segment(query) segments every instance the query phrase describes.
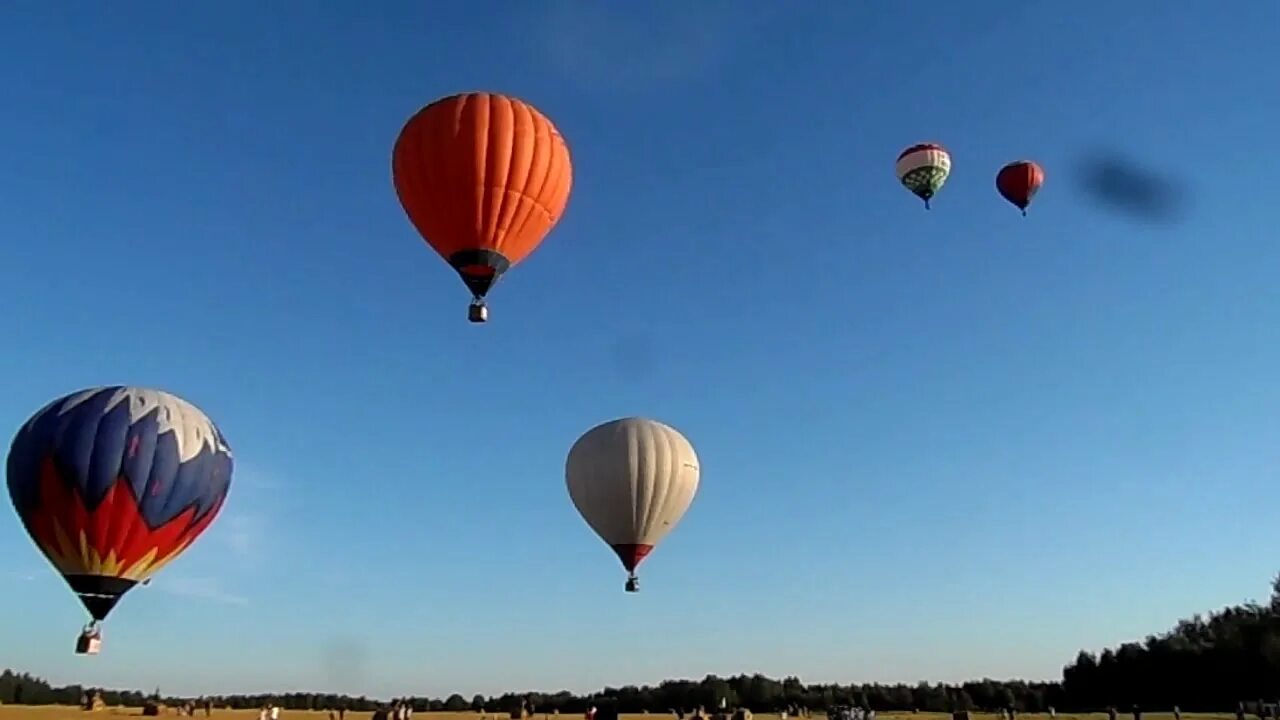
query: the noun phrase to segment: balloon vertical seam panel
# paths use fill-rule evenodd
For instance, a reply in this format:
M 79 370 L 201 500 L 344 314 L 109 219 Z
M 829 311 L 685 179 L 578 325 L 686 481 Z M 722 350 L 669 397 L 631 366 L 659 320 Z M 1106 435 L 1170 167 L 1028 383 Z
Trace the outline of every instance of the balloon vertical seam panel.
M 556 215 L 541 196 L 554 166 L 549 157 L 544 157 L 541 169 L 541 178 L 534 193 L 531 184 L 539 148 L 546 147 L 546 143 L 538 141 L 546 128 L 529 106 L 506 101 L 496 103 L 502 110 L 502 119 L 507 122 L 497 124 L 497 134 L 491 130 L 490 136 L 510 135 L 509 147 L 499 141 L 498 146 L 505 152 L 506 162 L 498 162 L 498 182 L 486 182 L 486 199 L 490 204 L 489 193 L 497 193 L 496 208 L 488 212 L 486 234 L 495 238 L 495 248 L 515 263 L 532 252 L 531 237 L 543 236 L 555 222 Z M 508 239 L 515 239 L 517 247 L 508 250 Z M 536 225 L 531 229 L 530 224 L 539 220 L 542 226 L 540 233 Z M 503 126 L 510 124 L 509 132 L 503 132 Z M 522 176 L 518 183 L 512 183 L 516 176 Z

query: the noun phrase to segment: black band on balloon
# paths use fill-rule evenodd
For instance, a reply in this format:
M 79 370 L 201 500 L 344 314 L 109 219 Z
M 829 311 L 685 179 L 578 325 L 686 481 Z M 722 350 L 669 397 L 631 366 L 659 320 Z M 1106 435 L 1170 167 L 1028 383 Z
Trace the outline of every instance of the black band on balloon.
M 94 575 L 80 575 L 71 574 L 63 576 L 70 587 L 78 596 L 95 621 L 103 621 L 125 593 L 137 585 L 136 581 L 123 578 Z
M 483 249 L 470 249 L 454 253 L 448 258 L 448 262 L 459 274 L 464 282 L 476 298 L 483 298 L 497 279 L 510 268 L 511 262 L 499 252 Z

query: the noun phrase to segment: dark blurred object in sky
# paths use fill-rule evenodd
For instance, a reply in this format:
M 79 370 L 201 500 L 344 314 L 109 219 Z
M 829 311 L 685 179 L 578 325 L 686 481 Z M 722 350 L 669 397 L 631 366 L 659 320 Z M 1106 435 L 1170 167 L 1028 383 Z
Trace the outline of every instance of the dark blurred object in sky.
M 637 332 L 615 337 L 609 348 L 613 368 L 621 379 L 632 381 L 646 381 L 653 375 L 657 360 L 652 338 L 645 333 Z
M 340 692 L 354 693 L 365 680 L 369 654 L 369 649 L 365 641 L 351 636 L 339 635 L 327 639 L 321 647 L 320 657 L 322 674 L 328 687 Z
M 1176 223 L 1186 215 L 1188 198 L 1182 184 L 1173 177 L 1150 169 L 1134 159 L 1113 151 L 1101 151 L 1088 156 L 1079 163 L 1076 179 L 1088 196 L 1107 209 L 1142 222 L 1163 224 Z

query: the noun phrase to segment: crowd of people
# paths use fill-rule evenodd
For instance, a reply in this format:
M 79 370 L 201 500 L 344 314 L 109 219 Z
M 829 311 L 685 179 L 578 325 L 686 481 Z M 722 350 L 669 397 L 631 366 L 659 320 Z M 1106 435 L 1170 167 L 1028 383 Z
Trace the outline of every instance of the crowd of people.
M 744 708 L 725 708 L 723 703 L 717 712 L 709 712 L 700 707 L 692 711 L 673 708 L 670 713 L 677 720 L 751 720 L 751 712 Z M 414 711 L 411 701 L 401 699 L 392 701 L 374 712 L 371 720 L 412 720 Z M 876 711 L 870 708 L 851 705 L 836 705 L 827 710 L 828 720 L 876 720 Z M 200 710 L 209 718 L 214 703 L 206 697 L 186 701 L 172 708 L 177 714 L 192 717 Z M 1257 720 L 1280 720 L 1280 701 L 1273 703 L 1258 702 L 1255 711 Z M 1143 720 L 1143 710 L 1135 705 L 1127 712 L 1123 713 L 1113 706 L 1104 709 L 1108 720 L 1122 720 L 1122 715 L 1131 715 L 1132 720 Z M 780 720 L 803 720 L 810 717 L 809 709 L 799 706 L 792 706 L 780 713 Z M 583 720 L 617 720 L 617 710 L 602 713 L 593 704 L 583 714 Z M 280 720 L 280 706 L 268 702 L 259 709 L 258 720 Z M 519 710 L 510 713 L 511 720 L 533 720 L 535 710 L 525 702 Z M 996 711 L 1000 720 L 1019 720 L 1017 711 L 1010 706 Z M 345 720 L 346 707 L 328 709 L 328 720 Z M 1236 720 L 1252 720 L 1244 703 L 1240 703 L 1236 713 Z M 953 712 L 953 720 L 967 720 L 968 712 Z M 1182 711 L 1175 705 L 1171 710 L 1175 720 L 1182 720 Z M 1046 709 L 1050 720 L 1056 720 L 1057 712 L 1052 706 Z M 494 713 L 491 720 L 501 720 L 506 713 Z M 90 695 L 86 692 L 82 697 L 82 702 L 87 704 Z M 489 720 L 489 713 L 481 713 L 482 720 Z
M 827 716 L 831 720 L 875 720 L 876 713 L 873 709 L 855 706 L 837 706 L 828 710 Z M 788 713 L 784 712 L 781 716 L 782 720 L 788 720 Z
M 398 699 L 379 709 L 373 713 L 373 720 L 411 720 L 413 713 L 413 708 L 411 703 L 407 700 Z M 330 710 L 330 720 L 344 720 L 340 717 L 335 719 L 333 712 Z

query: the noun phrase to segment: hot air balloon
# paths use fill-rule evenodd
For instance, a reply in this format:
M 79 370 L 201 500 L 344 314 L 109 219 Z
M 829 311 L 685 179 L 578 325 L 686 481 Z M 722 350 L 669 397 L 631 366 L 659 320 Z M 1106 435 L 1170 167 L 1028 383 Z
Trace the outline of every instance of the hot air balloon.
M 397 138 L 393 152 L 393 181 L 399 199 L 409 219 L 427 243 L 456 270 L 473 295 L 468 318 L 473 322 L 487 321 L 485 297 L 498 278 L 532 253 L 560 219 L 569 200 L 573 170 L 567 145 L 553 124 L 535 108 L 517 99 L 491 93 L 467 93 L 443 98 L 425 107 L 408 120 Z
M 639 586 L 635 570 L 656 545 L 675 527 L 690 506 L 699 485 L 699 462 L 692 445 L 675 429 L 653 420 L 631 417 L 610 421 L 591 429 L 576 441 L 569 452 L 566 464 L 566 482 L 571 500 L 587 523 L 615 552 L 628 572 L 626 591 L 636 592 Z
M 951 169 L 951 159 L 949 154 L 940 144 L 924 143 L 911 146 L 899 155 L 896 165 L 896 173 L 899 180 L 907 189 L 924 201 L 926 209 L 930 209 L 930 201 L 945 184 Z
M 996 186 L 999 193 L 1008 201 L 1020 209 L 1025 217 L 1027 208 L 1044 181 L 1044 173 L 1042 168 L 1034 162 L 1026 160 L 1020 160 L 1008 164 L 1001 168 L 996 177 Z
M 112 386 L 82 390 L 57 399 L 32 416 L 17 432 L 7 458 L 7 484 L 14 507 L 29 535 L 80 599 L 92 618 L 77 642 L 77 653 L 97 654 L 100 646 L 100 625 L 126 593 L 183 552 L 213 521 L 226 499 L 232 472 L 232 454 L 222 434 L 204 413 L 186 401 L 165 392 L 134 387 Z

